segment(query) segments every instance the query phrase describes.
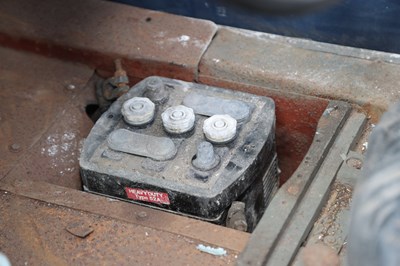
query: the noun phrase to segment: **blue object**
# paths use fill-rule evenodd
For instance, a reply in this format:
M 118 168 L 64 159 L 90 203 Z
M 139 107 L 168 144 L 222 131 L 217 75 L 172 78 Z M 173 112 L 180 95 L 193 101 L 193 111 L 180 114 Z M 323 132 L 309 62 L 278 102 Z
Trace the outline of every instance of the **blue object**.
M 226 256 L 227 254 L 226 250 L 220 247 L 219 248 L 215 248 L 208 246 L 204 246 L 203 244 L 199 244 L 196 248 L 201 251 L 207 253 L 212 254 L 210 255 L 221 256 Z
M 210 20 L 218 24 L 294 37 L 304 38 L 324 42 L 369 49 L 391 52 L 400 53 L 400 19 L 396 17 L 400 15 L 400 1 L 396 0 L 342 0 L 337 4 L 313 13 L 304 15 L 278 16 L 267 14 L 255 13 L 244 9 L 240 9 L 219 0 L 209 0 L 205 1 L 187 0 L 116 0 L 119 2 L 149 9 L 158 10 L 181 15 Z

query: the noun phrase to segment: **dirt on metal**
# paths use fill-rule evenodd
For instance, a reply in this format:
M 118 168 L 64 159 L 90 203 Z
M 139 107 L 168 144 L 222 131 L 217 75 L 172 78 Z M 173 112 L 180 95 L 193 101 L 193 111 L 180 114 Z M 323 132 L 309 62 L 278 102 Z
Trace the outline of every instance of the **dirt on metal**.
M 1 251 L 7 255 L 13 265 L 148 265 L 233 265 L 238 253 L 227 249 L 227 256 L 216 256 L 200 252 L 196 247 L 200 244 L 205 244 L 189 238 L 163 231 L 124 222 L 106 217 L 88 213 L 18 196 L 8 192 L 0 190 L 0 241 Z M 70 227 L 78 224 L 83 224 L 92 231 L 90 234 L 77 236 L 69 232 Z
M 321 242 L 325 242 L 327 245 L 331 245 L 338 244 L 337 241 L 344 241 L 344 239 L 337 239 L 336 234 L 339 230 L 342 230 L 337 222 L 338 215 L 341 210 L 350 208 L 351 201 L 353 193 L 353 188 L 348 185 L 336 181 L 333 185 L 329 198 L 328 202 L 322 210 L 320 214 L 319 218 L 314 225 L 315 228 L 318 228 L 318 238 Z
M 72 172 L 79 173 L 71 153 L 77 152 L 80 140 L 87 134 L 90 129 L 84 107 L 90 95 L 83 95 L 85 86 L 93 74 L 93 70 L 81 65 L 53 60 L 38 56 L 19 52 L 4 48 L 0 48 L 0 56 L 2 60 L 0 67 L 0 136 L 2 145 L 0 147 L 0 180 L 10 173 L 18 164 L 27 165 L 30 157 L 34 162 L 33 167 L 43 174 L 58 171 L 57 176 L 63 171 L 62 180 L 53 180 L 53 182 L 76 188 L 81 187 L 68 176 Z M 30 175 L 33 169 L 25 169 L 24 175 Z M 75 89 L 68 91 L 67 86 L 72 84 Z M 58 158 L 55 153 L 64 155 Z
M 195 79 L 199 62 L 217 30 L 217 26 L 213 22 L 147 10 L 126 5 L 105 1 L 88 0 L 84 1 L 67 0 L 58 2 L 44 0 L 38 5 L 33 2 L 21 0 L 12 0 L 0 2 L 0 41 L 1 45 L 71 61 L 81 62 L 93 68 L 98 68 L 113 74 L 113 61 L 117 58 L 124 59 L 124 67 L 131 76 L 142 79 L 151 75 L 163 76 L 191 81 Z

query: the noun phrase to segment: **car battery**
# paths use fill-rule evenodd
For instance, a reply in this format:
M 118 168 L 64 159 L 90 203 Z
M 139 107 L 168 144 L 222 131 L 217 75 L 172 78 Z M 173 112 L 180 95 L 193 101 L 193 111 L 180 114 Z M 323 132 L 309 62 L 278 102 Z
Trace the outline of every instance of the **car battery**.
M 241 92 L 155 76 L 147 78 L 134 86 L 125 94 L 116 100 L 104 114 L 98 119 L 84 143 L 80 159 L 80 167 L 84 190 L 121 199 L 135 203 L 221 224 L 225 222 L 228 210 L 234 201 L 242 201 L 245 206 L 245 214 L 249 230 L 254 228 L 278 186 L 278 171 L 275 144 L 275 106 L 272 99 Z

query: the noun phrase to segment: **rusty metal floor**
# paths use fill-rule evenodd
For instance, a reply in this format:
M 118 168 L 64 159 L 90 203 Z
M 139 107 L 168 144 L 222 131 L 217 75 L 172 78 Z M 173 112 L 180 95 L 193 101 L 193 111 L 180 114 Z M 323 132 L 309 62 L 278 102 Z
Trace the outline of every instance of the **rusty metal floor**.
M 283 39 L 269 41 L 244 31 L 222 28 L 210 22 L 128 7 L 109 2 L 87 1 L 76 3 L 71 0 L 57 3 L 47 0 L 41 5 L 12 0 L 0 4 L 0 15 L 5 23 L 0 24 L 0 252 L 5 252 L 14 265 L 69 265 L 73 264 L 128 265 L 136 264 L 195 265 L 226 265 L 240 263 L 245 247 L 250 250 L 245 257 L 261 263 L 269 249 L 268 242 L 281 243 L 269 236 L 276 233 L 284 241 L 289 239 L 292 245 L 280 245 L 276 257 L 289 259 L 287 248 L 295 249 L 295 265 L 302 261 L 293 245 L 300 243 L 289 227 L 281 226 L 287 231 L 282 233 L 280 227 L 266 223 L 271 232 L 251 234 L 104 197 L 82 192 L 78 159 L 83 140 L 93 125 L 84 108 L 96 102 L 93 87 L 99 75 L 109 76 L 113 60 L 118 57 L 122 58 L 132 82 L 151 75 L 159 75 L 271 96 L 277 105 L 277 149 L 280 161 L 282 183 L 292 175 L 296 177 L 293 183 L 305 181 L 304 169 L 311 169 L 308 159 L 317 157 L 315 152 L 307 158 L 321 116 L 332 103 L 328 99 L 346 99 L 364 106 L 375 121 L 389 101 L 398 99 L 399 93 L 396 88 L 398 63 L 393 56 L 364 51 L 366 58 L 384 58 L 384 64 L 344 53 L 317 51 L 286 44 L 295 41 Z M 332 225 L 321 223 L 330 211 L 322 212 L 308 241 L 301 249 L 305 249 Z M 196 250 L 198 243 L 227 249 L 228 256 L 217 257 Z M 333 145 L 332 160 L 339 165 L 343 151 L 338 152 L 347 141 Z M 301 193 L 287 182 L 287 191 L 295 207 Z M 288 212 L 287 201 L 277 197 L 276 210 L 283 216 Z M 246 53 L 265 49 L 276 52 L 255 59 Z M 330 203 L 335 205 L 340 194 L 332 190 L 324 210 L 329 210 Z M 317 74 L 318 79 L 310 79 L 322 65 L 332 79 Z M 339 221 L 347 215 L 348 207 L 345 203 L 346 208 L 334 210 Z M 346 231 L 338 233 L 339 242 L 334 244 L 341 252 Z M 287 71 L 287 62 L 293 63 L 293 58 L 299 59 L 292 66 L 295 71 Z M 332 124 L 323 119 L 320 125 L 328 130 Z M 354 69 L 362 73 L 357 80 L 350 74 Z M 303 209 L 310 209 L 308 202 L 318 202 L 310 196 Z M 190 35 L 192 42 L 181 42 L 181 37 Z M 377 92 L 369 89 L 377 84 L 384 87 Z M 325 99 L 296 94 L 301 93 L 327 97 Z M 85 65 L 55 59 L 51 57 L 81 62 Z M 324 183 L 325 192 L 328 196 L 329 184 Z M 269 241 L 260 242 L 260 235 Z M 332 173 L 337 170 L 328 169 L 324 172 Z M 348 134 L 352 142 L 355 135 Z M 276 71 L 277 61 L 281 69 Z M 298 235 L 306 229 L 300 228 Z M 300 210 L 297 219 L 303 215 Z M 130 27 L 120 27 L 129 23 Z
M 73 264 L 128 265 L 142 264 L 153 265 L 228 265 L 234 263 L 238 254 L 246 245 L 249 234 L 191 219 L 82 192 L 79 174 L 78 156 L 82 141 L 92 126 L 92 122 L 85 113 L 85 106 L 94 102 L 92 84 L 96 78 L 93 70 L 85 66 L 4 48 L 0 48 L 0 121 L 0 251 L 5 253 L 14 265 L 69 265 Z M 199 244 L 226 248 L 228 256 L 218 257 L 203 253 L 195 248 Z
M 97 215 L 15 195 L 6 191 L 0 191 L 0 210 L 2 217 L 0 221 L 1 232 L 0 243 L 3 252 L 9 256 L 14 265 L 136 265 L 140 264 L 147 265 L 192 265 L 196 264 L 219 265 L 232 264 L 237 254 L 231 251 L 227 257 L 217 257 L 196 251 L 197 240 L 139 225 L 125 222 L 105 216 Z M 70 233 L 67 229 L 79 225 L 85 229 L 94 231 L 88 236 L 82 239 Z

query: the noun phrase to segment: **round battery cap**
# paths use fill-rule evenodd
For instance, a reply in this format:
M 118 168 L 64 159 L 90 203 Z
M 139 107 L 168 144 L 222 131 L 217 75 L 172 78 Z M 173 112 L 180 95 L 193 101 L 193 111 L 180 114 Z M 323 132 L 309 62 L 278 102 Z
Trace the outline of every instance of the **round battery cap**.
M 225 143 L 230 141 L 234 139 L 236 135 L 237 121 L 229 115 L 214 115 L 204 121 L 203 127 L 203 131 L 205 135 L 206 139 L 214 143 Z
M 141 97 L 134 97 L 126 101 L 125 101 L 122 107 L 121 112 L 125 120 L 128 124 L 137 126 L 146 124 L 152 121 L 154 117 L 155 109 L 155 104 L 147 98 Z
M 187 107 L 182 105 L 177 106 L 169 107 L 161 115 L 164 127 L 167 132 L 175 134 L 180 134 L 185 133 L 193 129 L 195 120 L 195 116 L 192 108 Z

